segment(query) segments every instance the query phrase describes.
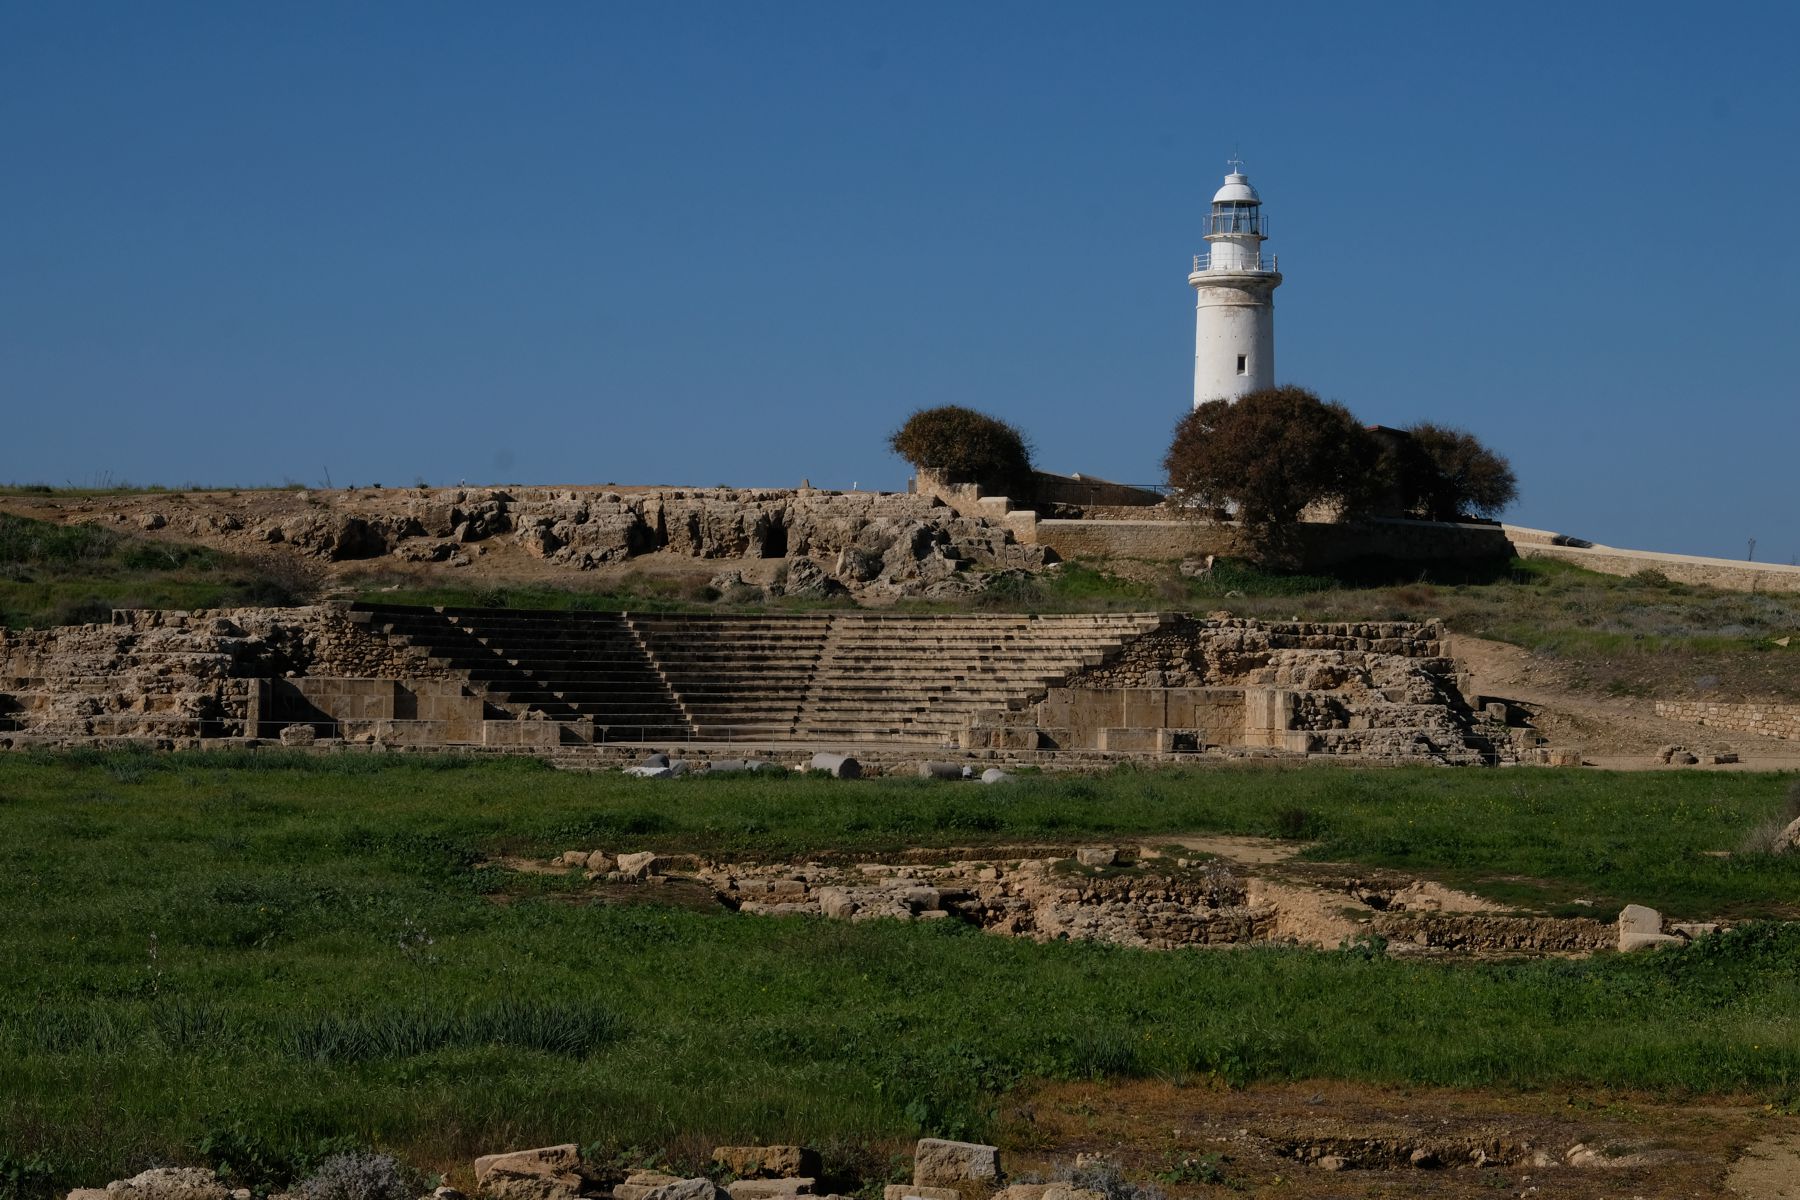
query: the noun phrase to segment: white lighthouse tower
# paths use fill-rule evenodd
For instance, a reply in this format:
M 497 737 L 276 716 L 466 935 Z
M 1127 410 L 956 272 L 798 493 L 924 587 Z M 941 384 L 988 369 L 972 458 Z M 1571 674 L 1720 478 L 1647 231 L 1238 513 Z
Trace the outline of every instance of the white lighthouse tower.
M 1189 282 L 1197 294 L 1194 406 L 1220 398 L 1234 400 L 1250 392 L 1274 385 L 1273 291 L 1283 281 L 1276 262 L 1261 252 L 1268 233 L 1259 195 L 1240 168 L 1233 170 L 1213 197 L 1206 252 L 1195 256 Z M 1234 159 L 1231 166 L 1241 168 L 1242 163 Z

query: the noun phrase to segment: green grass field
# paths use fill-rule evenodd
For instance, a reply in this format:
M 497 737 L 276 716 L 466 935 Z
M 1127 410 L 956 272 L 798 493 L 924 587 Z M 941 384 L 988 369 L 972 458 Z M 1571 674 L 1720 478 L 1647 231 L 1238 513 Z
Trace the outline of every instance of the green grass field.
M 332 1150 L 373 1144 L 433 1171 L 500 1147 L 577 1140 L 599 1158 L 693 1162 L 714 1144 L 760 1138 L 820 1143 L 839 1169 L 874 1170 L 863 1147 L 922 1132 L 981 1135 L 1006 1090 L 1035 1079 L 1149 1077 L 1216 1086 L 1290 1077 L 1533 1088 L 1595 1084 L 1800 1103 L 1800 927 L 1761 922 L 1683 950 L 1575 962 L 1417 963 L 1357 950 L 1140 951 L 1085 944 L 1032 945 L 951 925 L 764 919 L 654 902 L 596 905 L 569 878 L 516 875 L 486 864 L 493 855 L 587 847 L 788 856 L 1209 831 L 1316 837 L 1315 857 L 1389 864 L 1507 894 L 1654 903 L 1676 916 L 1781 914 L 1800 896 L 1800 863 L 1761 855 L 1715 856 L 1785 810 L 1788 779 L 1757 774 L 1295 769 L 1128 772 L 1089 778 L 1029 778 L 1005 790 L 913 781 L 725 778 L 656 782 L 554 771 L 527 760 L 82 753 L 0 757 L 0 1081 L 0 1187 L 9 1198 L 112 1179 L 155 1162 L 206 1162 L 255 1187 L 277 1184 Z

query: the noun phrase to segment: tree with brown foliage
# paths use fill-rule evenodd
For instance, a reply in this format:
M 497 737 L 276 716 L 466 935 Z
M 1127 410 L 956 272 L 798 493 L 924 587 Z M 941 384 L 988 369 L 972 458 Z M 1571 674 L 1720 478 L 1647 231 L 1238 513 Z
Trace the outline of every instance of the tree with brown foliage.
M 1495 518 L 1518 497 L 1517 479 L 1507 459 L 1484 446 L 1474 435 L 1462 430 L 1427 422 L 1411 425 L 1406 431 L 1413 446 L 1398 470 L 1401 492 L 1410 511 L 1429 519 L 1452 521 L 1466 515 Z
M 889 438 L 890 449 L 917 468 L 933 468 L 957 477 L 988 483 L 1012 483 L 1026 480 L 1032 471 L 1030 442 L 1016 427 L 999 419 L 965 407 L 951 405 L 918 410 Z
M 1201 405 L 1179 422 L 1163 464 L 1176 501 L 1193 512 L 1230 508 L 1251 535 L 1266 543 L 1295 522 L 1306 507 L 1326 501 L 1353 512 L 1368 498 L 1379 451 L 1370 435 L 1343 405 L 1325 401 L 1307 389 L 1289 385 L 1251 392 L 1234 402 L 1216 400 Z

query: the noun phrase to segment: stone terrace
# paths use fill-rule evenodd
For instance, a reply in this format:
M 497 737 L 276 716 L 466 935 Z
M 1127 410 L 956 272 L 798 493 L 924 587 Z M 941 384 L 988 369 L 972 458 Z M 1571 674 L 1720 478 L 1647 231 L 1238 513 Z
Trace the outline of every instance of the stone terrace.
M 450 669 L 496 705 L 565 722 L 591 722 L 593 740 L 833 741 L 954 744 L 973 715 L 986 710 L 1022 706 L 1074 672 L 1098 666 L 1133 639 L 1170 621 L 1161 614 L 1026 615 L 728 614 L 662 615 L 543 612 L 357 605 L 350 619 L 428 653 L 434 665 Z

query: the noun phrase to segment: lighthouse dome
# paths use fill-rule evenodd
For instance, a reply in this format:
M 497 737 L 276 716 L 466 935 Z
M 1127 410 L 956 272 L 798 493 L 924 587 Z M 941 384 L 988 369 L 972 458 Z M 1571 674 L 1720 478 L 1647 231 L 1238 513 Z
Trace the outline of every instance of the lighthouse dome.
M 1260 204 L 1260 196 L 1243 173 L 1235 171 L 1225 177 L 1224 183 L 1211 200 L 1214 204 L 1227 203 L 1241 203 Z

